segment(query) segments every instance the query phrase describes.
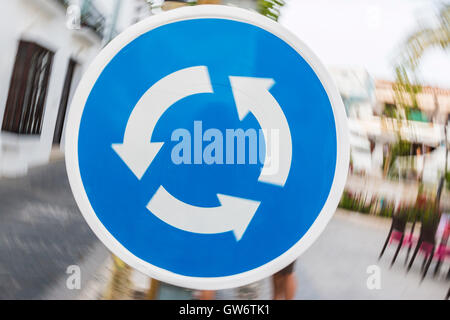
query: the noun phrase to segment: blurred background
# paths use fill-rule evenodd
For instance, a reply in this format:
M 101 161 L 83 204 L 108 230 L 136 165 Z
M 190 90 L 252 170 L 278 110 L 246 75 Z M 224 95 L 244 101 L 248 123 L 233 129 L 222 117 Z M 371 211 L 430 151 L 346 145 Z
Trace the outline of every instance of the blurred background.
M 109 253 L 90 230 L 78 210 L 67 182 L 63 153 L 66 117 L 74 90 L 90 62 L 106 44 L 127 27 L 145 18 L 182 6 L 208 4 L 224 4 L 256 11 L 282 24 L 309 46 L 328 68 L 342 96 L 350 127 L 351 161 L 346 188 L 335 216 L 319 239 L 297 262 L 294 269 L 297 284 L 296 299 L 448 299 L 449 282 L 450 185 L 448 116 L 450 112 L 450 0 L 214 0 L 183 1 L 111 0 L 2 0 L 0 6 L 0 123 L 0 299 L 198 299 L 201 293 L 160 283 L 137 272 Z M 266 279 L 245 287 L 217 292 L 216 299 L 269 299 L 273 297 L 272 280 Z

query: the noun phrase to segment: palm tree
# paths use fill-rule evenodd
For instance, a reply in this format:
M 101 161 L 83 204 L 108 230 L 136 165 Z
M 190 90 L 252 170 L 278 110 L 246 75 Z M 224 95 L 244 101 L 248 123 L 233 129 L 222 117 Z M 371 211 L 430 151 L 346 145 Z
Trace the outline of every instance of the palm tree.
M 417 68 L 425 52 L 434 48 L 445 50 L 449 49 L 450 43 L 450 4 L 443 4 L 440 8 L 437 21 L 437 25 L 434 27 L 425 27 L 418 30 L 409 36 L 403 48 L 403 53 L 401 59 L 401 65 L 410 70 L 413 71 Z
M 400 107 L 406 111 L 405 114 L 408 114 L 408 107 L 417 108 L 418 106 L 416 95 L 421 91 L 421 87 L 418 83 L 416 73 L 417 68 L 420 64 L 421 60 L 425 53 L 432 49 L 440 49 L 446 52 L 450 47 L 450 4 L 441 4 L 437 18 L 436 25 L 432 27 L 422 27 L 410 35 L 402 47 L 399 62 L 395 67 L 396 77 L 396 84 L 393 86 L 396 94 L 396 99 Z M 445 140 L 446 152 L 445 167 L 443 175 L 439 184 L 438 192 L 436 201 L 439 202 L 444 180 L 447 170 L 448 147 L 447 140 L 447 130 L 448 116 L 445 126 Z
M 421 90 L 416 74 L 416 70 L 419 65 L 424 54 L 430 50 L 438 48 L 445 51 L 449 49 L 450 43 L 450 4 L 444 4 L 440 7 L 436 26 L 430 27 L 424 27 L 419 29 L 410 35 L 402 47 L 399 56 L 399 60 L 395 67 L 396 81 L 394 88 L 396 95 L 396 99 L 399 106 L 405 110 L 406 115 L 409 107 L 416 108 L 418 107 L 416 96 Z

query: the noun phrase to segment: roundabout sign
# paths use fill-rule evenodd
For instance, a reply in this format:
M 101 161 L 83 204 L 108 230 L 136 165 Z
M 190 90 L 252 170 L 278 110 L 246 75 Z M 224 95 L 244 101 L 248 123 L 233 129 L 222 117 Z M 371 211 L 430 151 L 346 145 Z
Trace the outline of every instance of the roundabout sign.
M 152 277 L 179 286 L 201 289 L 222 289 L 247 284 L 271 275 L 292 262 L 316 239 L 334 213 L 345 183 L 349 159 L 348 133 L 344 108 L 338 93 L 325 69 L 307 47 L 278 24 L 260 15 L 241 9 L 219 6 L 199 6 L 178 9 L 149 18 L 129 28 L 105 47 L 86 72 L 74 96 L 68 119 L 66 143 L 66 164 L 71 187 L 82 214 L 95 233 L 111 251 L 131 266 Z

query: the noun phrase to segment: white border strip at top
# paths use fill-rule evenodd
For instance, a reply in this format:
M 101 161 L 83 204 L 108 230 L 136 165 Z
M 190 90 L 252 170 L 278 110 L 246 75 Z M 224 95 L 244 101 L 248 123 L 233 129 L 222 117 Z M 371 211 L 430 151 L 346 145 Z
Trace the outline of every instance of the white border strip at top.
M 251 283 L 272 275 L 292 262 L 314 242 L 324 229 L 336 210 L 341 195 L 344 188 L 348 170 L 349 158 L 349 135 L 344 107 L 339 94 L 332 80 L 324 66 L 308 47 L 294 35 L 279 24 L 257 13 L 234 7 L 215 5 L 200 5 L 202 6 L 184 7 L 150 17 L 132 26 L 119 35 L 102 50 L 89 67 L 83 77 L 74 95 L 69 114 L 66 129 L 66 164 L 70 185 L 77 203 L 85 219 L 94 232 L 110 251 L 134 268 L 154 278 L 174 285 L 196 289 L 206 289 L 215 290 L 236 287 Z M 79 169 L 78 156 L 78 135 L 80 123 L 86 101 L 97 79 L 105 67 L 122 48 L 141 35 L 160 26 L 178 21 L 196 19 L 201 18 L 214 18 L 232 20 L 251 24 L 261 28 L 273 34 L 289 44 L 307 61 L 322 83 L 326 91 L 332 106 L 336 125 L 337 151 L 335 174 L 331 190 L 327 199 L 318 217 L 308 231 L 298 242 L 282 255 L 267 263 L 255 269 L 231 276 L 206 278 L 183 276 L 157 267 L 135 256 L 114 238 L 99 220 L 91 206 L 83 185 Z

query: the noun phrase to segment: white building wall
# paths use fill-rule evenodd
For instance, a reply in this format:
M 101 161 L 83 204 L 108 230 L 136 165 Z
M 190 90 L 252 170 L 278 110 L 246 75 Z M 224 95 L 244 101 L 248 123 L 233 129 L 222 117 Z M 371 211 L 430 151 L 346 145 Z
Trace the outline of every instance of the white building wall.
M 32 41 L 54 52 L 53 62 L 48 87 L 44 110 L 42 131 L 40 136 L 24 135 L 19 135 L 7 132 L 0 132 L 0 176 L 15 176 L 25 174 L 30 166 L 45 164 L 49 160 L 58 111 L 69 59 L 73 58 L 78 64 L 73 78 L 71 90 L 72 94 L 85 69 L 101 48 L 102 40 L 90 30 L 86 28 L 79 30 L 71 30 L 66 27 L 66 13 L 64 7 L 54 0 L 22 0 L 6 1 L 2 0 L 0 4 L 0 43 L 2 47 L 0 54 L 0 124 L 2 123 L 7 100 L 11 77 L 20 39 Z M 113 0 L 95 0 L 95 4 L 102 12 L 106 16 L 113 11 Z M 136 0 L 124 0 L 122 4 L 123 12 L 129 15 L 134 11 L 126 9 Z M 64 147 L 64 128 L 61 146 Z M 128 17 L 122 21 L 132 21 Z M 67 113 L 70 107 L 70 98 Z
M 353 169 L 357 172 L 364 172 L 368 174 L 373 174 L 378 175 L 380 170 L 376 168 L 370 147 L 370 142 L 365 129 L 359 122 L 360 119 L 372 119 L 373 115 L 373 108 L 375 104 L 375 96 L 371 84 L 373 81 L 365 69 L 360 67 L 328 67 L 331 75 L 340 93 L 346 108 L 347 117 L 349 118 L 350 138 L 351 157 L 353 165 Z

